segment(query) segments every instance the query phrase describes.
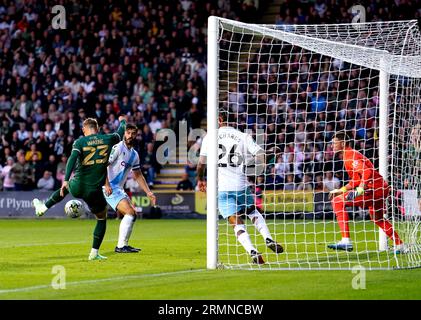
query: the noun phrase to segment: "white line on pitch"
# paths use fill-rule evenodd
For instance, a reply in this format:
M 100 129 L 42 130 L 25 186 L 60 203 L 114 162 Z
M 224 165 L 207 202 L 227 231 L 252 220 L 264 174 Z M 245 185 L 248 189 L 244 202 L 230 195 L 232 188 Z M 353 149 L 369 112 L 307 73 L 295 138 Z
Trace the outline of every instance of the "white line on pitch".
M 0 245 L 0 248 L 5 248 L 24 247 L 43 246 L 55 245 L 59 245 L 78 244 L 89 243 L 93 241 L 85 240 L 87 241 L 83 241 L 65 242 L 60 242 L 42 243 L 38 243 L 18 244 L 14 244 L 6 245 L 4 246 Z M 110 242 L 117 241 L 117 239 L 113 240 L 109 239 L 107 240 L 103 240 L 103 242 Z
M 194 270 L 185 270 L 172 272 L 168 272 L 153 274 L 134 275 L 105 278 L 103 279 L 87 280 L 68 282 L 66 282 L 66 286 L 74 286 L 88 284 L 92 284 L 104 282 L 120 281 L 127 280 L 137 279 L 158 277 L 165 276 L 179 275 L 180 274 L 201 272 L 207 269 L 196 269 Z M 8 293 L 21 292 L 33 291 L 34 290 L 51 288 L 51 284 L 49 285 L 42 285 L 27 287 L 8 289 L 0 290 L 0 294 Z

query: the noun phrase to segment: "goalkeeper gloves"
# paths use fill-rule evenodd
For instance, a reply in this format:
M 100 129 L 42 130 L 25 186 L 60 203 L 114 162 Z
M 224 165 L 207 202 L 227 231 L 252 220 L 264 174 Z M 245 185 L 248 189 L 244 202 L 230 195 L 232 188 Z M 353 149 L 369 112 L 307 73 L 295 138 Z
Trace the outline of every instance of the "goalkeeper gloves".
M 357 187 L 356 189 L 349 192 L 346 198 L 348 200 L 354 200 L 355 198 L 364 194 L 364 189 L 361 187 Z
M 347 190 L 345 186 L 339 189 L 335 189 L 329 192 L 329 197 L 331 200 L 334 196 L 345 193 Z

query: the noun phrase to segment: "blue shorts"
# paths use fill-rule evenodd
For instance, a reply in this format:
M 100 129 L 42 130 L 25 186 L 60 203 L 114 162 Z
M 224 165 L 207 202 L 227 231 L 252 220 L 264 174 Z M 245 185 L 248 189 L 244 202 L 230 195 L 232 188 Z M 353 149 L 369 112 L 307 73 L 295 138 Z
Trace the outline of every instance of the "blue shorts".
M 109 205 L 110 205 L 113 210 L 117 211 L 117 207 L 120 201 L 124 199 L 128 199 L 130 203 L 130 199 L 128 195 L 126 194 L 124 190 L 120 188 L 116 188 L 112 190 L 112 194 L 109 196 L 106 195 L 104 191 L 104 186 L 103 188 L 103 192 L 105 199 Z
M 218 208 L 221 215 L 225 218 L 232 216 L 238 212 L 243 213 L 246 208 L 250 207 L 255 204 L 254 201 L 254 197 L 251 193 L 250 189 L 248 187 L 243 191 L 224 191 L 218 192 Z

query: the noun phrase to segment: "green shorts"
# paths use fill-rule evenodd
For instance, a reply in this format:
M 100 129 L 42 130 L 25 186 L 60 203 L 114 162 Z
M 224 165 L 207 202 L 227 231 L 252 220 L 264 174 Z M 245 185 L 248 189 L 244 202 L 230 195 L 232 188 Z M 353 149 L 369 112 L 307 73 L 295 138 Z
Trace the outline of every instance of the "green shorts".
M 81 181 L 72 178 L 69 182 L 69 191 L 75 198 L 79 198 L 84 200 L 88 206 L 90 211 L 95 214 L 102 212 L 106 209 L 107 203 L 102 192 L 102 188 L 100 187 L 96 188 L 96 187 L 89 186 L 80 182 Z

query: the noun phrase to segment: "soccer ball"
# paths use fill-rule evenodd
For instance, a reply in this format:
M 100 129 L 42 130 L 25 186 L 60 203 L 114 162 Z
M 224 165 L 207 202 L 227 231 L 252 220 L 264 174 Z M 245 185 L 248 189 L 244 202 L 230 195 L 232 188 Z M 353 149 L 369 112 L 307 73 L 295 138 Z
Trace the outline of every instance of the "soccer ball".
M 71 200 L 67 202 L 64 209 L 66 215 L 71 218 L 77 218 L 81 216 L 84 212 L 84 207 L 82 202 L 78 200 Z

